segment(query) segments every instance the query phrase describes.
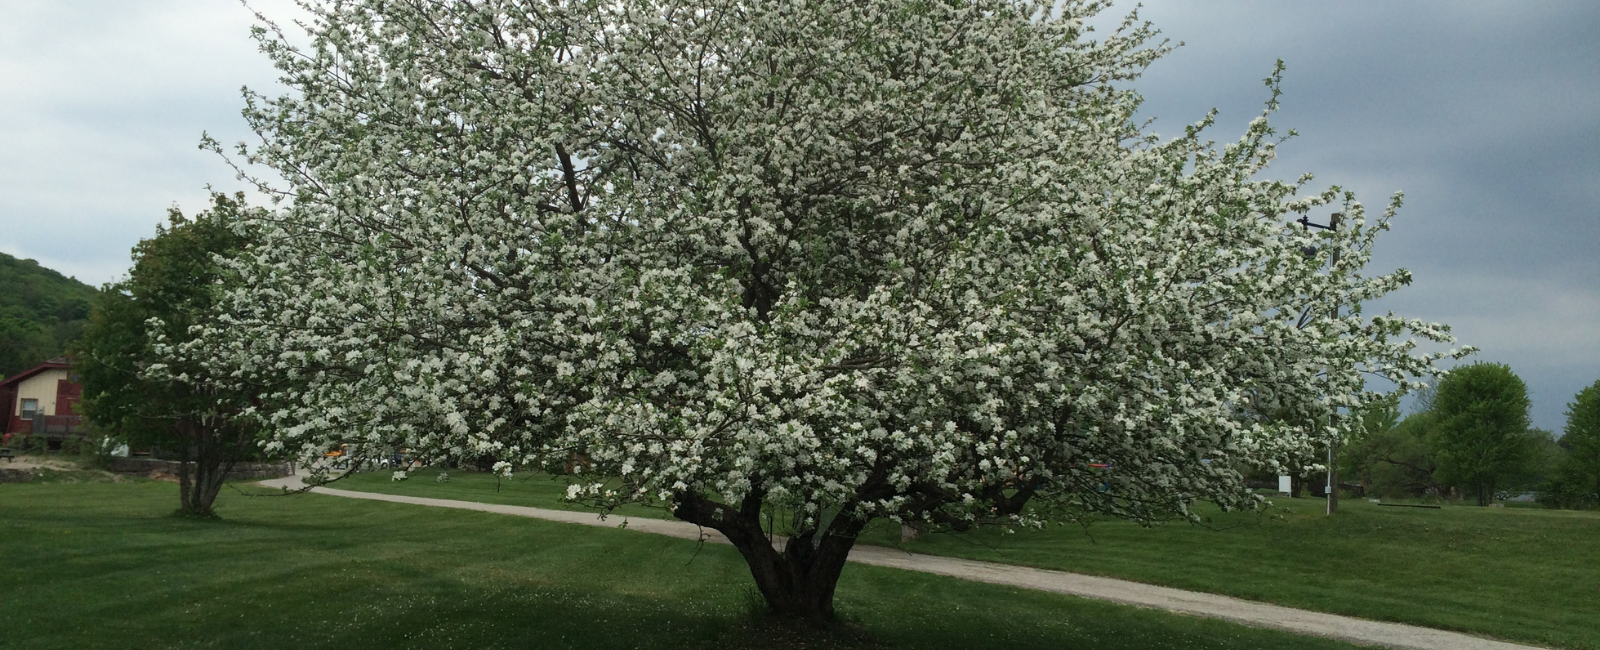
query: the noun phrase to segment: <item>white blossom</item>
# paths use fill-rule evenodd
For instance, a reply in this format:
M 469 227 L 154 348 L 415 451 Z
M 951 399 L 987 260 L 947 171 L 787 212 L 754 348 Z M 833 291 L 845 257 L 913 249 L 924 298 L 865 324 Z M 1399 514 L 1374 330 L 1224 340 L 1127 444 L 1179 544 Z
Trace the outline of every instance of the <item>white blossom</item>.
M 1252 507 L 1242 471 L 1305 466 L 1313 443 L 1351 426 L 1328 415 L 1383 397 L 1366 387 L 1369 374 L 1409 387 L 1445 354 L 1420 354 L 1406 337 L 1449 342 L 1447 326 L 1362 313 L 1358 307 L 1410 282 L 1406 272 L 1363 275 L 1373 244 L 1399 206 L 1399 195 L 1377 220 L 1339 187 L 1302 196 L 1305 183 L 1263 180 L 1278 141 L 1265 110 L 1235 143 L 1210 144 L 1211 115 L 1170 140 L 1145 132 L 1133 119 L 1139 98 L 1123 84 L 1165 51 L 1136 20 L 1096 41 L 1081 25 L 1091 3 L 841 1 L 820 3 L 626 0 L 604 3 L 514 0 L 414 3 L 368 0 L 311 5 L 310 45 L 298 50 L 267 29 L 260 39 L 295 94 L 252 98 L 246 114 L 263 141 L 245 154 L 282 174 L 282 207 L 256 224 L 264 240 L 238 268 L 246 287 L 230 295 L 232 316 L 209 330 L 205 351 L 243 377 L 285 377 L 259 412 L 283 447 L 311 453 L 339 443 L 410 449 L 424 457 L 495 458 L 497 472 L 531 466 L 592 476 L 566 496 L 607 506 L 660 499 L 690 517 L 702 497 L 736 511 L 749 499 L 796 515 L 796 535 L 820 525 L 817 513 L 845 513 L 837 522 L 886 517 L 938 526 L 1025 525 L 1101 513 L 1141 519 L 1190 515 L 1193 500 Z M 1307 231 L 1294 218 L 1342 212 L 1338 231 Z

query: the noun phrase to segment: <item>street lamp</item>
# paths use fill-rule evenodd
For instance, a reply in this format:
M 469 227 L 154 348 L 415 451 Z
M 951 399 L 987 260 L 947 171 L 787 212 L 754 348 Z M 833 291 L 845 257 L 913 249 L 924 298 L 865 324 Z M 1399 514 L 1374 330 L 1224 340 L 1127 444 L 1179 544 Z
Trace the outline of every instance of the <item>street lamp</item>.
M 1338 483 L 1335 461 L 1336 447 L 1336 441 L 1331 438 L 1328 442 L 1327 464 L 1326 513 L 1331 516 L 1337 509 L 1338 505 L 1337 489 Z M 1308 216 L 1303 216 L 1296 221 L 1305 229 L 1314 228 L 1331 231 L 1337 231 L 1342 213 L 1333 213 L 1330 217 L 1328 225 L 1324 225 L 1312 222 Z M 1334 248 L 1330 266 L 1336 267 L 1339 261 L 1340 249 Z M 1310 247 L 1306 247 L 1301 250 L 1308 258 L 1315 255 L 1317 249 Z M 1333 306 L 1332 316 L 1337 319 L 1339 307 L 1336 302 Z M 1329 421 L 1331 427 L 1334 422 L 1334 414 L 1330 413 Z

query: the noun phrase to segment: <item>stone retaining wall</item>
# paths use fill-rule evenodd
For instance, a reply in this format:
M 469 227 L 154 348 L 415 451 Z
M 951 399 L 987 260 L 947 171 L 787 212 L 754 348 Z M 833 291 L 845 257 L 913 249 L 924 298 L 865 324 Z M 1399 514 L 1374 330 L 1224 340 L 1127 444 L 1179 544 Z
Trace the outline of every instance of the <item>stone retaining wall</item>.
M 182 463 L 175 461 L 136 457 L 113 457 L 110 463 L 110 470 L 114 472 L 136 474 L 147 474 L 154 471 L 178 475 Z M 263 478 L 273 478 L 294 474 L 292 463 L 239 463 L 228 473 L 228 478 L 233 480 Z

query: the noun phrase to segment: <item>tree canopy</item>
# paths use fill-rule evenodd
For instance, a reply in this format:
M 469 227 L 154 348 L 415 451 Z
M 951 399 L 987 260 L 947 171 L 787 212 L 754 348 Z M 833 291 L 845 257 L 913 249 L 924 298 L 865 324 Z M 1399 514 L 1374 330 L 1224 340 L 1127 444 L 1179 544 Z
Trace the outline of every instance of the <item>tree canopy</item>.
M 1008 1 L 667 2 L 576 3 L 505 0 L 422 3 L 361 0 L 313 4 L 306 48 L 268 27 L 257 34 L 295 94 L 252 98 L 245 114 L 265 143 L 240 152 L 280 173 L 284 208 L 255 221 L 262 242 L 236 266 L 243 279 L 224 318 L 183 354 L 228 368 L 214 377 L 293 377 L 294 387 L 265 396 L 260 414 L 274 429 L 273 447 L 311 455 L 341 444 L 367 454 L 402 446 L 438 460 L 492 458 L 498 470 L 578 468 L 569 496 L 604 507 L 644 500 L 727 535 L 745 556 L 768 603 L 779 612 L 826 618 L 847 550 L 873 517 L 933 528 L 1034 524 L 1107 514 L 1143 520 L 1187 515 L 1195 499 L 1246 508 L 1260 501 L 1243 486 L 1242 471 L 1305 465 L 1313 441 L 1339 435 L 1327 415 L 1381 398 L 1363 386 L 1367 372 L 1409 388 L 1441 355 L 1418 353 L 1400 334 L 1449 341 L 1445 326 L 1361 313 L 1359 305 L 1408 283 L 1407 273 L 1361 273 L 1399 198 L 1377 219 L 1338 187 L 1299 197 L 1303 184 L 1260 179 L 1280 140 L 1263 113 L 1237 141 L 1219 146 L 1204 138 L 1210 117 L 1163 141 L 1133 120 L 1140 97 L 1126 85 L 1167 49 L 1136 17 L 1097 40 L 1083 24 L 1099 4 Z M 1345 215 L 1338 232 L 1308 232 L 1289 221 L 1325 207 Z M 1268 80 L 1268 114 L 1277 100 L 1277 74 Z
M 0 376 L 10 376 L 51 358 L 63 355 L 69 342 L 77 338 L 87 321 L 97 295 L 95 288 L 40 265 L 33 259 L 19 259 L 0 252 Z

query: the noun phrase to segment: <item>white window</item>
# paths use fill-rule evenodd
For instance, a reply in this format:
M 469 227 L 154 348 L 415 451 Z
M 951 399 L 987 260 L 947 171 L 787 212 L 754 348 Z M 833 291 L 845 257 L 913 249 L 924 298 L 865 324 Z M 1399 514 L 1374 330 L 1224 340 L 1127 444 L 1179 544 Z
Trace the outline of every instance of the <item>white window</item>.
M 21 399 L 21 419 L 32 419 L 39 410 L 37 399 Z

